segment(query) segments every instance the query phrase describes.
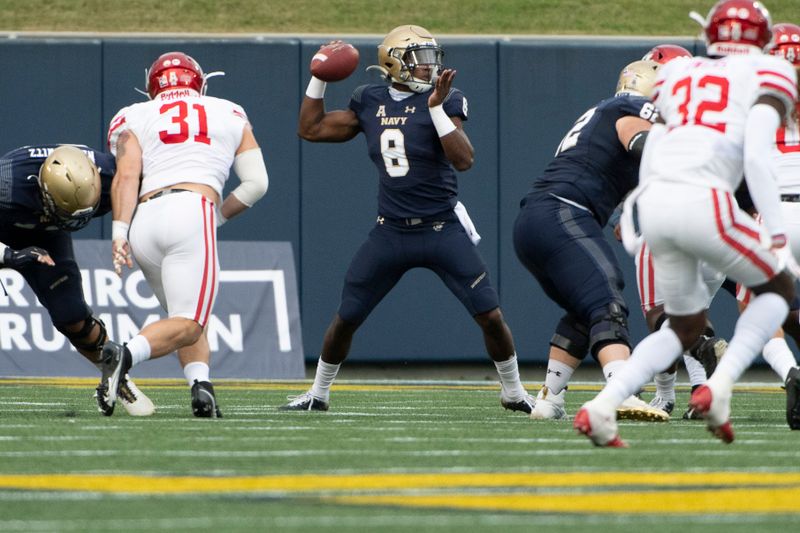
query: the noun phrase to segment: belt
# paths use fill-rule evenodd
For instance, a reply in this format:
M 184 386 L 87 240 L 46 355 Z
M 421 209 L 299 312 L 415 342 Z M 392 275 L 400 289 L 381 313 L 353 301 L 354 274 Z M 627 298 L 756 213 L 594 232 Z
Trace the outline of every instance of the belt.
M 782 202 L 800 202 L 800 194 L 784 194 L 786 195 L 781 195 L 780 198 Z
M 144 203 L 169 194 L 184 192 L 193 192 L 187 189 L 174 188 L 172 189 L 164 189 L 141 201 L 138 203 Z
M 416 226 L 422 224 L 437 222 L 444 222 L 454 220 L 455 216 L 454 212 L 450 211 L 427 217 L 402 218 L 384 217 L 386 216 L 379 215 L 375 221 L 379 224 L 389 223 L 391 224 L 405 226 Z

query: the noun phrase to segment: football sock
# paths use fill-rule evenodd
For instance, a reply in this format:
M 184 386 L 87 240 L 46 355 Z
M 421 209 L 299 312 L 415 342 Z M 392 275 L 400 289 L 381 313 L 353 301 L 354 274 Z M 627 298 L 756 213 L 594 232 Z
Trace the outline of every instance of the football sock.
M 324 362 L 320 357 L 317 367 L 314 382 L 310 390 L 313 396 L 326 402 L 329 400 L 330 388 L 338 373 L 341 364 L 331 364 Z
M 704 367 L 698 360 L 691 356 L 684 354 L 683 359 L 689 378 L 690 383 L 693 387 L 701 385 L 705 383 L 707 379 Z
M 550 359 L 548 362 L 548 366 L 545 381 L 545 385 L 550 392 L 555 395 L 559 393 L 566 388 L 569 381 L 575 370 L 570 366 L 558 360 Z
M 510 358 L 504 361 L 494 361 L 500 380 L 501 386 L 504 396 L 511 400 L 518 400 L 525 396 L 527 393 L 520 379 L 517 357 L 514 353 Z
M 132 360 L 132 366 L 134 366 L 141 362 L 150 358 L 151 352 L 151 347 L 147 339 L 140 334 L 133 337 L 126 345 L 127 348 L 131 354 Z
M 619 360 L 612 360 L 602 367 L 603 374 L 607 382 L 624 364 L 625 364 L 626 360 L 617 359 Z
M 209 373 L 210 372 L 208 364 L 201 362 L 189 362 L 183 369 L 184 374 L 190 387 L 194 384 L 195 381 L 204 382 L 210 382 Z
M 787 316 L 789 308 L 787 303 L 782 297 L 775 293 L 768 292 L 754 297 L 740 316 L 736 324 L 733 337 L 729 344 L 725 355 L 721 358 L 713 376 L 708 380 L 726 387 L 737 381 L 761 351 L 767 342 L 781 326 Z
M 668 401 L 675 401 L 675 385 L 677 373 L 661 372 L 655 375 L 654 380 L 656 387 L 656 396 Z
M 676 334 L 670 328 L 663 328 L 649 335 L 638 344 L 630 358 L 625 363 L 614 370 L 605 387 L 593 400 L 615 408 L 627 398 L 636 393 L 659 372 L 664 372 L 683 352 L 683 348 Z M 604 370 L 610 365 L 605 365 Z
M 765 345 L 762 352 L 763 357 L 773 370 L 777 373 L 781 380 L 785 382 L 790 370 L 797 365 L 795 358 L 784 338 L 772 338 Z

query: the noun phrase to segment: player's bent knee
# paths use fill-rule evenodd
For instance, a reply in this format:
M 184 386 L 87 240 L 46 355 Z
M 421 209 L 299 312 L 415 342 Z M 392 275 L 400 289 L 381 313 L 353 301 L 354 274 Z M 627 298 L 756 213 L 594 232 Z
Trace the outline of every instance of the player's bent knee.
M 609 344 L 621 344 L 631 347 L 627 318 L 627 309 L 617 302 L 613 302 L 593 319 L 590 328 L 589 337 L 590 351 L 595 359 L 600 349 Z
M 581 360 L 585 358 L 588 352 L 589 344 L 589 330 L 587 326 L 579 321 L 571 315 L 565 315 L 560 321 L 557 326 L 554 334 L 550 341 L 550 345 L 565 351 L 570 355 Z
M 494 330 L 503 329 L 505 322 L 499 307 L 498 307 L 486 312 L 474 315 L 474 319 L 483 330 Z
M 76 349 L 82 352 L 95 354 L 98 363 L 102 347 L 108 339 L 106 327 L 103 321 L 93 316 L 90 316 L 80 322 L 68 324 L 55 324 L 56 329 L 64 335 Z

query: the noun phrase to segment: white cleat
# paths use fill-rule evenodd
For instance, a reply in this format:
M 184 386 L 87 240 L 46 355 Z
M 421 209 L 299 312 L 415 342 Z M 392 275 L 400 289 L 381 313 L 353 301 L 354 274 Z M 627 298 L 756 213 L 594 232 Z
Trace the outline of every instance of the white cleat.
M 573 422 L 573 426 L 579 433 L 589 438 L 594 445 L 604 447 L 627 447 L 627 444 L 619 437 L 615 411 L 611 409 L 606 410 L 594 402 L 590 401 L 583 405 L 576 415 Z
M 119 387 L 118 399 L 130 416 L 151 416 L 155 411 L 155 407 L 153 403 L 134 383 L 127 374 Z
M 670 416 L 667 412 L 662 409 L 650 405 L 639 398 L 632 395 L 622 402 L 617 409 L 617 419 L 658 422 L 665 422 L 669 420 Z
M 675 398 L 668 399 L 657 395 L 649 403 L 650 406 L 664 411 L 670 415 L 674 409 L 675 403 Z
M 551 393 L 547 387 L 543 386 L 538 393 L 532 410 L 530 414 L 530 418 L 536 420 L 558 420 L 566 417 L 565 404 L 565 393 L 566 389 L 562 389 L 558 394 Z

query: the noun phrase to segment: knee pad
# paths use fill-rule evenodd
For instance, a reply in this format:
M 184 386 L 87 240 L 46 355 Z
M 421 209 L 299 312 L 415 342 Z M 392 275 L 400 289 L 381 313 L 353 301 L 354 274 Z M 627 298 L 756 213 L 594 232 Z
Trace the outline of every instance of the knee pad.
M 77 331 L 71 332 L 67 330 L 65 324 L 55 324 L 56 329 L 64 335 L 76 349 L 95 353 L 98 357 L 102 349 L 108 338 L 106 328 L 102 320 L 98 319 L 92 315 L 85 319 L 81 328 Z M 99 325 L 99 335 L 95 341 L 90 341 L 84 339 L 91 333 L 95 325 Z
M 585 324 L 579 322 L 574 316 L 567 314 L 559 321 L 554 334 L 549 344 L 565 351 L 570 355 L 578 359 L 582 360 L 586 357 L 589 346 L 589 330 Z
M 628 313 L 627 308 L 617 302 L 612 302 L 598 317 L 593 319 L 590 328 L 590 349 L 593 357 L 597 358 L 597 354 L 602 347 L 609 344 L 623 344 L 630 347 L 630 338 L 627 319 Z

